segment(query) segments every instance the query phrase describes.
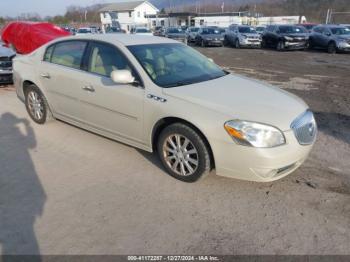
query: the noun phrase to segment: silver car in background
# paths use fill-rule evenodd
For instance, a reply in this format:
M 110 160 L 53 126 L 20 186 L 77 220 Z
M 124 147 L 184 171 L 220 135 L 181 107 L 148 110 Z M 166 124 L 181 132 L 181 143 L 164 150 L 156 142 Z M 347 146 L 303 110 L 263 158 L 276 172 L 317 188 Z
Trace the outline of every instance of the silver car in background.
M 344 26 L 334 25 L 321 25 L 314 28 L 312 33 L 309 38 L 309 48 L 318 48 L 325 49 L 332 54 L 341 51 L 346 52 L 350 52 L 350 29 Z
M 227 31 L 225 35 L 225 45 L 230 45 L 235 47 L 236 48 L 246 47 L 257 48 L 261 48 L 262 37 L 261 36 L 255 29 L 254 27 L 249 26 L 231 25 Z
M 200 27 L 189 27 L 186 32 L 187 35 L 187 39 L 188 43 L 194 43 L 199 30 L 200 30 Z

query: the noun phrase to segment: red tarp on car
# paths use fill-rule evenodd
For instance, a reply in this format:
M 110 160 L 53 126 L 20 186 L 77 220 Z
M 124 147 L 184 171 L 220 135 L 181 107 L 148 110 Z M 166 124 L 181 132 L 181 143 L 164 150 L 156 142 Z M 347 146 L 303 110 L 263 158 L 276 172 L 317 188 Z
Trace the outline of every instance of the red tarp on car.
M 39 47 L 54 39 L 65 36 L 69 36 L 71 34 L 66 31 L 55 25 L 48 23 L 21 22 L 20 22 L 13 22 L 5 26 L 1 33 L 2 40 L 6 45 L 14 47 L 17 52 L 21 54 L 26 54 L 30 53 Z

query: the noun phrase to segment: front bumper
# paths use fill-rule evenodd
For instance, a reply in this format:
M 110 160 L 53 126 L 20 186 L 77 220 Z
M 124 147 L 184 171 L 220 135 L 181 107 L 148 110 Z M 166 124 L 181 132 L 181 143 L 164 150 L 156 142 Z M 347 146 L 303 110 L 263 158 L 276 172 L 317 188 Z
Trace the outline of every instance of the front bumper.
M 223 45 L 223 41 L 221 40 L 204 40 L 204 41 L 207 46 L 221 46 Z
M 350 52 L 350 42 L 339 42 L 338 45 L 338 50 L 346 52 Z
M 0 84 L 9 84 L 13 83 L 13 76 L 12 71 L 4 70 L 6 71 L 4 71 L 0 69 Z
M 252 40 L 248 39 L 246 40 L 242 40 L 240 41 L 240 45 L 241 47 L 254 48 L 260 48 L 261 46 L 261 40 Z
M 224 142 L 221 140 L 214 140 L 211 145 L 215 158 L 216 168 L 217 175 L 244 180 L 260 182 L 271 182 L 283 178 L 297 169 L 307 158 L 313 146 L 303 146 L 299 144 L 292 130 L 285 132 L 284 133 L 287 143 L 285 145 L 273 148 L 255 148 L 242 146 L 232 143 Z
M 295 42 L 290 42 L 286 41 L 285 44 L 285 48 L 291 50 L 298 50 L 307 48 L 308 44 L 308 42 L 307 41 Z

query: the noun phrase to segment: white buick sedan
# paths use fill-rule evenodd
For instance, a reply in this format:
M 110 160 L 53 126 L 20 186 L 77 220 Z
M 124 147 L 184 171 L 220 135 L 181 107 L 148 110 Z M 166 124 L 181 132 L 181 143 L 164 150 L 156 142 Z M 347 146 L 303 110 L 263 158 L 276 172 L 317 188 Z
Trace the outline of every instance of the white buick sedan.
M 29 55 L 16 58 L 14 62 L 14 74 L 16 90 L 19 98 L 23 101 L 32 120 L 39 124 L 44 124 L 49 118 L 56 118 L 101 135 L 150 152 L 157 152 L 166 170 L 171 176 L 186 182 L 194 182 L 214 169 L 218 175 L 247 180 L 263 182 L 278 180 L 296 170 L 306 159 L 316 139 L 317 128 L 313 114 L 302 100 L 282 90 L 245 77 L 226 72 L 206 57 L 189 47 L 171 39 L 145 36 L 125 35 L 89 35 L 74 37 L 62 38 L 49 43 Z

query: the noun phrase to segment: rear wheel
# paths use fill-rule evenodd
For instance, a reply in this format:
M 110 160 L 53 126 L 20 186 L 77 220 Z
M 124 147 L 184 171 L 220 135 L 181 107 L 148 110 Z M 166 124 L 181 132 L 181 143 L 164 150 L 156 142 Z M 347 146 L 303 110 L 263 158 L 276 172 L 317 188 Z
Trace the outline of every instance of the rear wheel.
M 165 168 L 170 175 L 179 180 L 186 182 L 194 182 L 210 172 L 210 158 L 209 151 L 202 137 L 193 128 L 181 123 L 175 123 L 165 128 L 160 134 L 157 145 L 158 154 Z
M 25 104 L 27 111 L 29 115 L 33 121 L 39 124 L 43 124 L 49 120 L 52 119 L 52 116 L 46 100 L 44 96 L 37 86 L 33 85 L 31 85 L 25 89 Z
M 335 54 L 337 52 L 337 48 L 335 43 L 334 42 L 330 42 L 328 45 L 327 50 L 329 54 Z

